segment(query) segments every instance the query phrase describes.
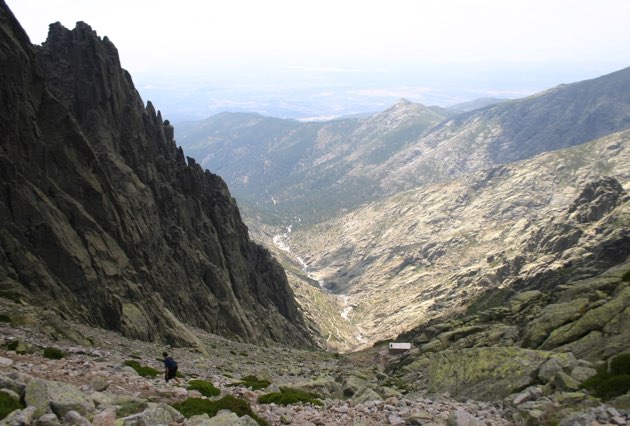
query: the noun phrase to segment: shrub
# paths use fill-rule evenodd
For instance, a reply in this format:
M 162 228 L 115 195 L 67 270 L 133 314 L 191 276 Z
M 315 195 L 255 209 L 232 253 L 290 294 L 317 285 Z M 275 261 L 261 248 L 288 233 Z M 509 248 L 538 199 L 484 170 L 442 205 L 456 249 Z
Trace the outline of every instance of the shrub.
M 630 354 L 620 354 L 612 359 L 610 365 L 610 374 L 607 370 L 606 366 L 602 365 L 598 370 L 596 375 L 588 379 L 580 385 L 585 388 L 592 391 L 594 395 L 604 400 L 608 400 L 626 393 L 630 390 Z
M 132 367 L 135 371 L 136 370 L 141 367 L 140 363 L 138 361 L 132 360 L 128 360 L 123 363 L 126 366 Z
M 20 343 L 16 340 L 14 340 L 9 342 L 4 346 L 8 349 L 6 350 L 14 351 L 16 350 L 19 344 Z
M 324 405 L 320 399 L 322 397 L 317 394 L 296 389 L 288 388 L 281 388 L 281 392 L 276 392 L 263 395 L 258 398 L 258 403 L 268 404 L 273 403 L 283 405 L 288 405 L 298 403 L 310 403 L 314 405 Z
M 117 418 L 125 417 L 134 414 L 143 412 L 148 406 L 147 401 L 142 401 L 132 400 L 130 401 L 125 401 L 117 408 L 116 413 Z
M 254 390 L 264 389 L 269 386 L 271 382 L 265 379 L 260 379 L 252 375 L 242 377 L 241 382 L 243 383 L 236 383 L 229 386 L 236 386 L 243 385 Z
M 228 395 L 216 401 L 198 398 L 189 398 L 183 401 L 171 405 L 187 418 L 196 415 L 202 415 L 206 413 L 211 417 L 215 416 L 217 412 L 223 409 L 227 409 L 233 412 L 239 416 L 248 415 L 260 425 L 266 426 L 267 422 L 254 414 L 250 406 L 246 401 L 238 399 L 230 395 Z
M 161 371 L 148 366 L 143 366 L 138 362 L 134 360 L 129 360 L 124 362 L 124 365 L 132 367 L 140 376 L 145 377 L 155 377 L 162 372 Z
M 210 382 L 202 380 L 193 380 L 189 383 L 188 390 L 196 390 L 200 392 L 204 396 L 208 397 L 217 396 L 220 394 L 220 390 L 218 389 Z
M 591 388 L 596 396 L 604 400 L 608 400 L 626 393 L 630 390 L 630 375 L 618 375 L 614 376 L 610 376 L 594 384 Z
M 11 320 L 9 316 L 4 314 L 0 314 L 0 322 L 3 323 L 11 323 Z
M 630 282 L 630 270 L 627 270 L 622 276 L 622 281 L 626 282 Z
M 52 359 L 57 359 L 55 360 L 61 359 L 65 357 L 65 353 L 61 350 L 57 348 L 51 347 L 47 347 L 45 348 L 44 349 L 43 355 L 45 358 Z
M 630 374 L 630 353 L 624 353 L 616 356 L 611 360 L 610 369 L 612 375 L 626 375 Z
M 5 418 L 9 414 L 14 411 L 18 409 L 22 409 L 23 408 L 19 402 L 15 400 L 9 395 L 3 392 L 0 392 L 0 420 Z

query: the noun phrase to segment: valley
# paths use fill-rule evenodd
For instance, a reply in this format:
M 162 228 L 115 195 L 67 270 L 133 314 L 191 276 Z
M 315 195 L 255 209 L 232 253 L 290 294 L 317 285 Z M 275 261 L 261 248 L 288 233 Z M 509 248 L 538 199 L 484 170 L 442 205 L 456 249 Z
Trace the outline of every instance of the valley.
M 181 143 L 200 157 L 204 165 L 223 171 L 244 213 L 251 235 L 271 249 L 288 270 L 301 269 L 292 282 L 298 282 L 302 276 L 325 284 L 325 289 L 344 298 L 343 318 L 351 323 L 346 336 L 316 323 L 310 328 L 321 329 L 321 335 L 339 335 L 342 350 L 357 350 L 394 336 L 437 317 L 455 315 L 483 291 L 528 279 L 532 270 L 544 275 L 563 268 L 565 263 L 589 263 L 591 247 L 582 247 L 583 241 L 574 241 L 550 254 L 524 248 L 538 228 L 553 218 L 562 218 L 587 184 L 610 175 L 627 190 L 630 176 L 628 146 L 630 68 L 592 80 L 560 86 L 527 98 L 493 103 L 460 114 L 402 100 L 387 110 L 366 118 L 352 118 L 319 123 L 302 123 L 259 116 L 227 113 L 201 122 L 183 124 Z M 282 234 L 282 246 L 292 248 L 278 257 L 275 234 Z M 613 243 L 622 246 L 628 228 L 622 226 Z M 594 223 L 580 233 L 620 225 Z M 302 304 L 303 311 L 339 310 Z M 593 274 L 616 261 L 590 267 Z M 619 211 L 625 211 L 627 202 L 620 200 Z
M 382 112 L 319 122 L 300 122 L 247 113 L 222 113 L 201 121 L 171 124 L 154 105 L 141 99 L 112 42 L 81 21 L 72 30 L 54 22 L 44 43 L 34 46 L 4 1 L 0 0 L 0 243 L 0 426 L 113 425 L 251 426 L 256 425 L 488 425 L 626 425 L 630 417 L 630 67 L 594 79 L 558 86 L 522 99 L 482 99 L 448 109 L 401 100 Z M 175 383 L 162 380 L 164 351 L 176 357 L 181 372 Z M 409 343 L 403 353 L 388 344 Z

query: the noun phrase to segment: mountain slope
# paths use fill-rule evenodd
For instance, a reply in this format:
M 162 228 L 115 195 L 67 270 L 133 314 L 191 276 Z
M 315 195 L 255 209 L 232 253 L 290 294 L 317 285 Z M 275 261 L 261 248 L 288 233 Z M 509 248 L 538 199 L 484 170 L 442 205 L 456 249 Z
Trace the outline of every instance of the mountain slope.
M 378 189 L 378 181 L 371 176 L 371 171 L 404 147 L 421 136 L 447 116 L 437 111 L 403 99 L 386 111 L 367 118 L 348 118 L 324 122 L 301 123 L 293 120 L 284 120 L 252 114 L 220 114 L 201 122 L 182 123 L 182 145 L 206 167 L 224 176 L 240 202 L 254 208 L 257 214 L 265 214 L 266 221 L 273 221 L 275 217 L 291 218 L 297 215 L 309 222 L 363 202 Z
M 33 47 L 5 3 L 0 2 L 0 45 L 3 57 L 0 75 L 3 101 L 0 106 L 0 295 L 53 309 L 95 325 L 121 331 L 128 336 L 147 340 L 162 339 L 174 344 L 190 344 L 196 341 L 185 324 L 247 340 L 272 339 L 294 344 L 310 344 L 304 325 L 283 271 L 266 250 L 250 241 L 235 203 L 222 179 L 188 160 L 173 139 L 173 130 L 149 102 L 145 109 L 128 73 L 121 68 L 116 48 L 106 37 L 102 39 L 86 24 L 80 22 L 72 32 L 58 24 L 51 24 L 48 39 L 41 47 Z
M 378 171 L 383 177 L 382 189 L 388 194 L 427 183 L 447 181 L 452 178 L 493 166 L 531 158 L 538 154 L 585 143 L 630 127 L 630 67 L 592 80 L 561 86 L 524 99 L 506 102 L 457 116 L 444 121 L 429 134 L 417 141 L 385 163 Z
M 332 217 L 339 212 L 353 209 L 369 201 L 427 184 L 442 182 L 497 165 L 527 159 L 542 153 L 581 144 L 630 127 L 630 68 L 595 79 L 561 86 L 524 99 L 503 102 L 453 116 L 452 112 L 411 103 L 403 99 L 388 110 L 365 119 L 343 119 L 320 123 L 302 123 L 247 114 L 221 114 L 202 122 L 184 124 L 182 144 L 205 166 L 222 174 L 251 217 L 262 215 L 261 220 L 273 224 L 312 224 Z
M 470 112 L 474 110 L 486 107 L 500 103 L 508 101 L 510 99 L 501 98 L 497 98 L 488 97 L 484 98 L 481 98 L 466 102 L 450 106 L 447 109 L 454 112 Z
M 352 323 L 362 329 L 371 341 L 392 336 L 428 319 L 458 310 L 475 294 L 490 287 L 515 285 L 524 279 L 556 283 L 555 274 L 568 278 L 584 267 L 587 275 L 623 261 L 630 254 L 628 196 L 619 195 L 606 202 L 594 196 L 583 203 L 595 213 L 582 223 L 569 211 L 583 189 L 604 176 L 615 176 L 621 184 L 603 193 L 622 192 L 630 183 L 630 131 L 624 131 L 587 144 L 552 152 L 524 161 L 495 167 L 443 183 L 428 185 L 372 202 L 361 208 L 312 227 L 295 229 L 288 240 L 292 250 L 305 261 L 312 275 L 325 282 L 329 289 L 349 295 L 349 302 L 354 308 L 350 316 Z M 544 225 L 552 217 L 559 223 L 553 226 Z
M 629 173 L 627 147 L 630 112 L 630 68 L 595 79 L 563 86 L 524 99 L 505 102 L 444 119 L 423 132 L 409 131 L 421 123 L 425 109 L 403 100 L 389 110 L 356 123 L 356 129 L 345 135 L 328 130 L 338 122 L 318 123 L 316 154 L 299 163 L 299 174 L 293 168 L 283 171 L 284 177 L 268 179 L 269 173 L 282 169 L 270 160 L 288 147 L 306 143 L 290 131 L 284 140 L 267 144 L 263 154 L 240 169 L 236 153 L 222 158 L 240 176 L 257 172 L 255 182 L 258 192 L 272 198 L 271 203 L 264 199 L 248 200 L 248 217 L 273 225 L 295 225 L 287 243 L 315 278 L 324 281 L 329 290 L 349 296 L 347 309 L 352 308 L 348 330 L 359 329 L 372 341 L 392 335 L 425 320 L 457 309 L 470 295 L 488 286 L 516 282 L 525 269 L 539 270 L 541 278 L 554 280 L 552 271 L 561 270 L 564 264 L 548 260 L 548 253 L 535 251 L 533 256 L 518 257 L 524 232 L 567 210 L 585 185 L 609 175 L 627 189 Z M 586 239 L 565 240 L 563 250 L 590 252 Z M 368 160 L 376 147 L 393 147 L 373 162 Z M 592 267 L 591 274 L 620 259 L 612 255 L 605 263 Z M 612 229 L 607 236 L 614 246 L 619 245 L 619 236 Z M 347 336 L 346 340 L 360 346 L 364 337 Z M 381 144 L 392 135 L 395 143 Z M 223 142 L 227 147 L 231 137 L 224 137 Z M 230 136 L 228 126 L 221 133 Z

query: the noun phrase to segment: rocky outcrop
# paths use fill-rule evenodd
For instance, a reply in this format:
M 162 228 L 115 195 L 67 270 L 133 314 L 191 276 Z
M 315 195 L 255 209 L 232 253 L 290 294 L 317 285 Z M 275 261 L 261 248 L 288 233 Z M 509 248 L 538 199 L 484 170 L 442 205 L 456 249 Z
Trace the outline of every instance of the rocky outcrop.
M 447 392 L 457 399 L 497 400 L 528 387 L 536 383 L 536 373 L 551 354 L 543 352 L 511 347 L 487 347 L 481 348 L 449 349 L 442 351 L 422 353 L 418 352 L 407 358 L 396 373 L 402 376 L 406 383 L 432 394 Z
M 598 220 L 611 211 L 621 203 L 629 199 L 626 192 L 618 181 L 611 177 L 605 177 L 597 181 L 588 183 L 568 211 L 570 218 L 580 223 L 594 222 Z
M 68 412 L 73 411 L 78 412 L 84 416 L 94 411 L 95 407 L 94 402 L 88 399 L 75 387 L 62 382 L 34 379 L 27 384 L 25 389 L 24 398 L 26 405 L 30 407 L 35 407 L 34 417 L 38 418 L 43 415 L 48 413 L 52 413 L 59 418 L 63 418 Z
M 590 279 L 567 282 L 550 290 L 521 292 L 509 297 L 494 297 L 497 306 L 480 309 L 475 305 L 464 315 L 456 316 L 447 321 L 435 322 L 399 336 L 400 341 L 412 341 L 417 348 L 401 358 L 393 360 L 388 367 L 389 373 L 429 392 L 446 392 L 459 397 L 491 400 L 534 386 L 544 387 L 545 393 L 579 391 L 582 382 L 596 374 L 596 368 L 619 354 L 630 352 L 630 334 L 627 328 L 630 287 L 630 262 L 626 262 Z M 493 299 L 491 292 L 487 292 L 484 299 Z
M 67 30 L 58 23 L 51 25 L 47 41 L 40 47 L 34 47 L 3 1 L 0 5 L 0 44 L 3 56 L 0 75 L 3 101 L 0 110 L 0 296 L 38 304 L 139 339 L 163 339 L 173 344 L 195 344 L 182 329 L 189 325 L 248 340 L 271 339 L 294 344 L 310 343 L 283 270 L 263 248 L 251 242 L 236 205 L 222 179 L 188 160 L 173 139 L 173 129 L 150 102 L 145 107 L 128 73 L 121 68 L 116 48 L 106 37 L 101 39 L 87 24 L 79 22 L 74 30 Z

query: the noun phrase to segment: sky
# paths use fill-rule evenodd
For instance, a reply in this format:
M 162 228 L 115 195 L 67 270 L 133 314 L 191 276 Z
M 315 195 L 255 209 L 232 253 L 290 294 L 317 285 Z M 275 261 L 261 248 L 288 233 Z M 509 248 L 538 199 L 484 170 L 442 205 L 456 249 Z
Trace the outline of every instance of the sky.
M 152 101 L 171 121 L 200 119 L 222 111 L 249 111 L 290 118 L 322 118 L 383 110 L 403 97 L 426 105 L 447 106 L 483 97 L 520 98 L 554 86 L 589 79 L 630 66 L 630 0 L 358 0 L 223 0 L 176 0 L 6 0 L 34 44 L 43 43 L 50 23 L 58 21 L 71 30 L 77 21 L 85 21 L 101 36 L 107 36 L 117 46 L 123 67 L 130 72 L 143 99 Z

